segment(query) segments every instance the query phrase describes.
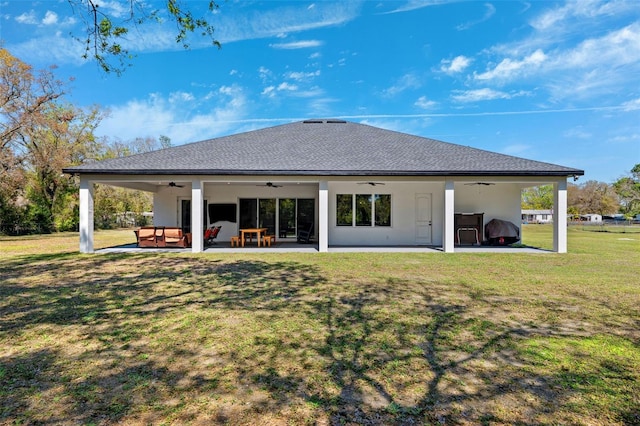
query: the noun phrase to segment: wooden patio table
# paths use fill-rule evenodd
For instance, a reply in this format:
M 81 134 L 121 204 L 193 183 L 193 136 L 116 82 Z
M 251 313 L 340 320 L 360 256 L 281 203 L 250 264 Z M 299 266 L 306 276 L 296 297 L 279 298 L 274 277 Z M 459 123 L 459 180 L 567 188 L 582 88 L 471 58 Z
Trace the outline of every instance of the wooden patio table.
M 256 234 L 257 238 L 257 243 L 258 247 L 260 247 L 261 241 L 261 234 L 267 232 L 267 228 L 243 228 L 245 229 L 240 229 L 241 235 L 241 244 L 243 248 L 245 245 L 245 234 L 249 234 L 249 235 L 251 239 L 252 234 Z

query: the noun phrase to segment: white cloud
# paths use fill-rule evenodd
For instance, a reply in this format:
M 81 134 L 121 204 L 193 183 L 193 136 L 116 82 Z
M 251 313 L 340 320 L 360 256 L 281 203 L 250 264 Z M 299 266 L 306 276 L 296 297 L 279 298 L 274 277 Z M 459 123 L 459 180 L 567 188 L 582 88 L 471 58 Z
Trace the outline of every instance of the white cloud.
M 488 88 L 481 88 L 483 89 L 468 90 L 464 91 L 458 90 L 453 91 L 452 99 L 457 102 L 464 102 L 462 103 L 493 100 L 500 99 L 509 99 L 529 95 L 529 92 L 521 91 L 509 93 Z
M 324 42 L 317 40 L 305 40 L 301 41 L 285 43 L 280 43 L 270 44 L 270 47 L 277 49 L 283 49 L 290 50 L 299 49 L 312 48 L 321 46 Z
M 231 129 L 234 122 L 241 121 L 244 117 L 247 102 L 244 90 L 237 86 L 223 86 L 216 91 L 216 96 L 199 98 L 189 93 L 178 92 L 165 95 L 158 93 L 150 94 L 147 99 L 130 101 L 125 104 L 110 106 L 110 116 L 102 121 L 95 133 L 100 136 L 118 137 L 123 140 L 132 140 L 138 137 L 157 137 L 161 135 L 168 136 L 175 145 L 201 140 L 223 134 Z
M 285 74 L 285 77 L 293 80 L 300 81 L 307 81 L 319 76 L 320 76 L 321 72 L 322 71 L 318 70 L 314 72 L 289 72 Z
M 98 0 L 94 2 L 102 12 L 106 14 L 111 15 L 116 18 L 126 17 L 130 12 L 130 8 L 125 4 L 129 2 L 111 1 L 102 1 Z
M 556 31 L 561 30 L 567 25 L 580 24 L 585 25 L 590 20 L 605 16 L 614 16 L 638 7 L 635 2 L 622 0 L 607 1 L 607 2 L 596 0 L 582 0 L 580 1 L 571 1 L 567 2 L 561 6 L 548 10 L 537 16 L 530 21 L 530 25 L 539 31 Z
M 448 74 L 460 73 L 466 69 L 471 63 L 473 60 L 462 55 L 456 57 L 452 60 L 442 60 L 440 70 Z
M 485 53 L 496 56 L 497 60 L 487 66 L 484 72 L 474 73 L 473 78 L 486 84 L 533 83 L 548 92 L 553 103 L 566 99 L 577 100 L 594 100 L 604 96 L 602 104 L 610 104 L 617 101 L 611 98 L 613 94 L 625 92 L 627 87 L 637 87 L 640 82 L 640 23 L 637 19 L 637 2 L 618 0 L 608 1 L 585 0 L 567 2 L 558 7 L 554 6 L 530 20 L 532 31 L 526 38 L 488 48 Z
M 193 94 L 188 92 L 172 92 L 169 97 L 169 101 L 170 103 L 191 102 L 195 100 L 195 98 Z
M 543 51 L 539 49 L 521 60 L 515 60 L 507 58 L 502 60 L 501 62 L 492 69 L 480 74 L 475 74 L 474 78 L 478 80 L 508 80 L 524 74 L 527 75 L 537 71 L 547 59 L 547 57 Z
M 245 8 L 229 8 L 229 13 L 217 16 L 215 24 L 215 38 L 224 44 L 236 41 L 272 37 L 279 34 L 283 35 L 343 24 L 358 17 L 363 1 L 335 2 L 321 2 L 309 10 L 306 4 L 273 8 L 273 10 L 247 13 Z M 16 45 L 8 46 L 12 51 L 21 50 L 20 58 L 29 62 L 68 64 L 85 63 L 81 60 L 84 46 L 69 34 L 83 34 L 83 29 L 79 27 L 56 35 L 48 34 L 33 38 Z M 135 35 L 122 40 L 122 47 L 133 54 L 144 52 L 156 52 L 177 50 L 181 48 L 175 41 L 175 25 L 166 15 L 167 11 L 161 8 L 160 22 L 152 21 L 139 25 L 135 28 Z M 19 23 L 33 25 L 42 25 L 59 30 L 61 26 L 69 27 L 79 22 L 73 17 L 65 17 L 57 16 L 57 24 L 53 25 L 55 16 L 51 14 L 40 20 L 35 11 L 30 11 L 14 18 Z M 126 2 L 114 0 L 100 1 L 96 4 L 106 13 L 117 20 L 126 18 L 130 11 Z M 309 40 L 296 43 L 276 43 L 274 47 L 290 49 L 321 46 L 323 42 L 316 40 Z M 210 38 L 193 35 L 189 40 L 191 49 L 211 48 Z M 54 50 L 55 58 L 48 54 Z
M 58 16 L 55 12 L 49 11 L 47 11 L 42 21 L 42 24 L 47 25 L 54 25 L 58 23 Z
M 310 88 L 306 90 L 301 90 L 290 93 L 294 96 L 300 98 L 312 98 L 320 96 L 322 96 L 325 94 L 324 90 L 319 87 L 315 86 Z
M 267 86 L 269 87 L 265 87 L 261 93 L 263 95 L 272 98 L 275 96 L 275 90 L 276 90 L 275 86 Z
M 579 126 L 566 130 L 563 134 L 564 138 L 575 139 L 588 139 L 592 137 L 592 134 L 585 130 L 583 126 Z
M 416 106 L 422 109 L 430 109 L 436 106 L 437 104 L 434 100 L 429 100 L 426 96 L 422 96 L 413 104 Z
M 633 111 L 640 110 L 640 98 L 636 98 L 636 99 L 626 102 L 623 105 L 624 111 Z
M 602 37 L 598 38 L 593 38 L 585 40 L 573 49 L 569 49 L 564 52 L 559 52 L 554 59 L 553 68 L 582 68 L 602 65 L 611 66 L 635 63 L 640 62 L 640 23 L 635 23 L 615 31 L 610 32 Z
M 338 99 L 325 97 L 321 97 L 312 99 L 308 104 L 308 109 L 310 116 L 315 116 L 317 117 L 331 115 L 332 113 L 331 105 L 339 101 Z
M 48 36 L 33 38 L 21 43 L 8 46 L 14 55 L 30 63 L 36 63 L 49 65 L 54 64 L 73 64 L 80 65 L 88 62 L 81 57 L 84 53 L 84 45 L 60 31 L 56 31 L 55 33 Z
M 404 4 L 390 11 L 381 14 L 391 14 L 398 13 L 407 12 L 427 7 L 443 4 L 449 3 L 457 0 L 409 0 Z
M 293 84 L 290 84 L 286 82 L 282 82 L 277 88 L 278 91 L 294 91 L 298 90 L 298 86 Z
M 422 84 L 418 76 L 412 73 L 408 73 L 399 78 L 397 82 L 392 86 L 384 90 L 383 95 L 390 97 L 395 96 L 409 89 L 415 89 L 421 87 Z
M 36 16 L 34 11 L 32 10 L 33 11 L 23 13 L 23 14 L 16 16 L 15 21 L 22 24 L 34 25 L 38 23 Z
M 270 81 L 273 77 L 273 74 L 271 70 L 263 66 L 260 66 L 258 70 L 258 74 L 260 79 L 264 82 Z
M 486 21 L 490 19 L 494 15 L 496 11 L 495 7 L 489 3 L 485 3 L 485 7 L 486 9 L 485 13 L 483 17 L 477 20 L 467 22 L 459 25 L 455 28 L 460 31 L 466 30 L 476 25 Z
M 321 2 L 315 3 L 313 8 L 309 8 L 306 4 L 293 2 L 271 10 L 243 14 L 230 12 L 229 14 L 221 15 L 216 26 L 216 34 L 222 44 L 237 41 L 273 37 L 302 32 L 309 30 L 329 27 L 343 24 L 353 20 L 359 16 L 363 1 L 358 0 L 339 2 Z

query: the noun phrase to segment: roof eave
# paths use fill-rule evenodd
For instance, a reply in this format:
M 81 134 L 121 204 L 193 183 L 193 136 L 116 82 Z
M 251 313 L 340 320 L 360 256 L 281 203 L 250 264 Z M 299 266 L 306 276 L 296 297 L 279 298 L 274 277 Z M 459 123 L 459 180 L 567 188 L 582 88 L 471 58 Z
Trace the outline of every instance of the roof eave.
M 479 170 L 475 171 L 451 170 L 423 171 L 400 171 L 378 170 L 242 170 L 202 169 L 198 170 L 170 169 L 143 169 L 135 170 L 113 169 L 91 170 L 80 168 L 65 168 L 62 172 L 73 175 L 88 174 L 111 175 L 197 175 L 246 176 L 250 175 L 261 176 L 395 176 L 399 177 L 404 176 L 494 176 L 499 177 L 510 176 L 529 177 L 554 176 L 558 177 L 565 176 L 583 176 L 585 171 L 576 169 L 543 171 L 530 170 L 510 171 L 495 171 Z

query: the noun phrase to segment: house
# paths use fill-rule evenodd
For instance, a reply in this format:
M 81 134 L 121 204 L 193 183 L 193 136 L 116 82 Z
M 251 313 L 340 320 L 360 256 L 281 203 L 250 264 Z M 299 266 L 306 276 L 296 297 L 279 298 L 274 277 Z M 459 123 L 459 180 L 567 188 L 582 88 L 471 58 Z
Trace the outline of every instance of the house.
M 330 246 L 434 246 L 453 253 L 459 240 L 455 223 L 456 213 L 481 213 L 479 221 L 484 224 L 495 218 L 519 224 L 521 217 L 521 190 L 527 187 L 551 184 L 556 188 L 553 219 L 555 252 L 566 252 L 567 178 L 584 175 L 583 170 L 520 158 L 341 120 L 314 119 L 296 122 L 125 157 L 90 163 L 68 168 L 63 171 L 80 177 L 80 252 L 93 252 L 93 187 L 97 183 L 150 191 L 154 200 L 154 224 L 158 226 L 179 226 L 193 234 L 192 252 L 204 251 L 202 232 L 208 225 L 223 225 L 217 241 L 229 241 L 242 227 L 266 227 L 283 238 L 295 238 L 297 231 L 310 226 L 319 252 L 326 252 Z
M 547 223 L 551 223 L 553 214 L 552 210 L 546 210 L 522 209 L 521 215 L 522 223 L 534 223 L 538 224 Z
M 599 214 L 583 214 L 585 215 L 580 215 L 580 220 L 586 222 L 598 223 L 602 223 L 603 221 L 603 216 Z

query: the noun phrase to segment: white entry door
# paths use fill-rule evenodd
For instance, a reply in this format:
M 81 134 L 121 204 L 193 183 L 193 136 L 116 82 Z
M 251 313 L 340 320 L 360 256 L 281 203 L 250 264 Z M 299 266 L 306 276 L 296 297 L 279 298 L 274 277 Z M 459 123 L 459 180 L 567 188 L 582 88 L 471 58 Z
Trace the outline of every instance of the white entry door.
M 421 245 L 428 245 L 432 244 L 432 198 L 431 194 L 416 194 L 416 199 L 415 203 L 416 207 L 416 221 L 415 225 L 416 233 L 416 244 Z

